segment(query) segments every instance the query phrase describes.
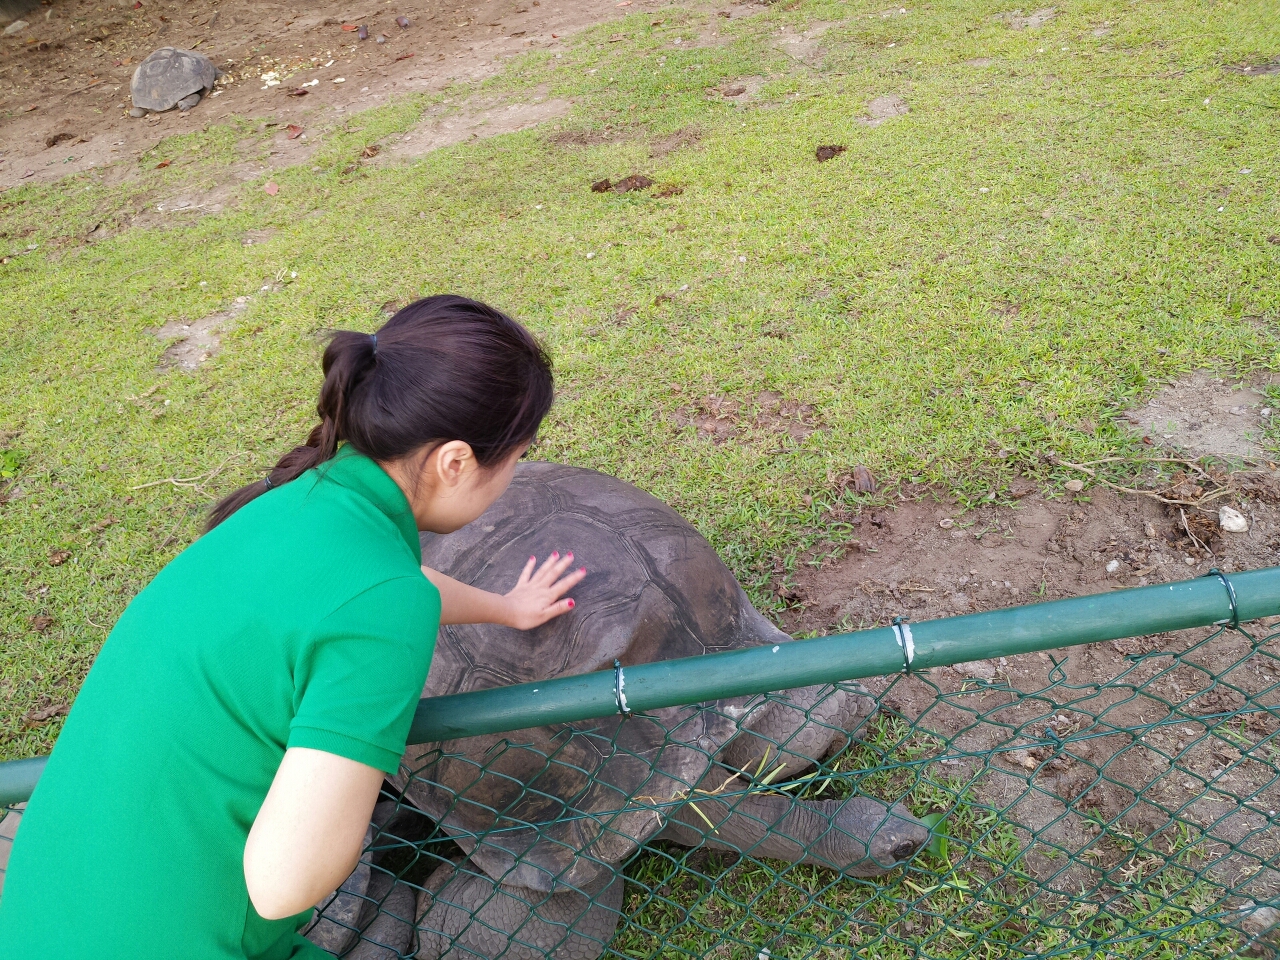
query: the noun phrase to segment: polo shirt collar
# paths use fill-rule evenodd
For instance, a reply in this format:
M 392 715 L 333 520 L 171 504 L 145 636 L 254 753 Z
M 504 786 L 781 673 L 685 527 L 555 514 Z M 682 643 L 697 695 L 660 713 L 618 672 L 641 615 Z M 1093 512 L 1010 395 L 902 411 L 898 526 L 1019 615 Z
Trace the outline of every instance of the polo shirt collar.
M 399 486 L 376 461 L 362 454 L 348 443 L 343 443 L 333 458 L 317 468 L 322 480 L 332 480 L 362 496 L 394 522 L 401 535 L 410 548 L 418 564 L 421 565 L 421 546 L 419 532 L 410 505 Z

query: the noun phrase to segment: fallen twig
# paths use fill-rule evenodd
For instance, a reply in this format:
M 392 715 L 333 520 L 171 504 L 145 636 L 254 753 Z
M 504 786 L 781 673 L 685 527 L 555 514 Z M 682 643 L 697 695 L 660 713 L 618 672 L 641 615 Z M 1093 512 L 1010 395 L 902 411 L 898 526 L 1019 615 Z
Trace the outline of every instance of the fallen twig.
M 1096 471 L 1087 466 L 1066 461 L 1055 457 L 1054 462 L 1062 466 L 1082 472 L 1103 485 L 1120 492 L 1149 497 L 1168 505 L 1184 507 L 1200 507 L 1209 502 L 1231 493 L 1229 486 L 1221 486 L 1196 500 L 1185 500 L 1166 497 L 1155 491 L 1129 487 L 1114 483 L 1098 475 Z M 1173 462 L 1192 466 L 1205 477 L 1216 483 L 1212 476 L 1187 461 L 1171 458 L 1160 458 L 1160 462 Z M 1124 458 L 1110 458 L 1099 462 L 1124 462 Z
M 189 478 L 169 477 L 152 481 L 131 487 L 131 492 L 166 484 L 179 488 L 187 488 L 194 489 L 207 497 L 212 495 L 201 485 L 210 482 L 223 472 L 233 461 L 239 458 L 240 454 L 233 454 L 217 467 L 207 473 Z
M 1211 557 L 1216 557 L 1206 544 L 1199 540 L 1191 530 L 1184 510 L 1179 507 L 1179 512 L 1184 530 L 1193 542 L 1207 553 Z

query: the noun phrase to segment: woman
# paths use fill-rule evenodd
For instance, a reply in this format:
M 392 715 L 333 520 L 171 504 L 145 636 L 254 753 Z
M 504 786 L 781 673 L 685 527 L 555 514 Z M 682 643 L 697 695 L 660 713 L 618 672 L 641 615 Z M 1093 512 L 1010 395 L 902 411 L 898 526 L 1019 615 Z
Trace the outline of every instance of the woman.
M 553 401 L 552 371 L 546 353 L 524 328 L 497 310 L 459 296 L 435 296 L 404 307 L 375 335 L 339 331 L 325 350 L 318 426 L 262 480 L 234 492 L 213 509 L 209 532 L 167 565 L 125 610 L 87 677 L 19 828 L 0 905 L 0 959 L 92 957 L 169 960 L 326 956 L 296 933 L 311 909 L 353 870 L 383 777 L 397 769 L 441 622 L 497 622 L 530 629 L 574 606 L 564 595 L 586 572 L 565 573 L 573 555 L 529 562 L 511 593 L 499 597 L 420 567 L 419 530 L 448 533 L 472 521 L 500 496 Z

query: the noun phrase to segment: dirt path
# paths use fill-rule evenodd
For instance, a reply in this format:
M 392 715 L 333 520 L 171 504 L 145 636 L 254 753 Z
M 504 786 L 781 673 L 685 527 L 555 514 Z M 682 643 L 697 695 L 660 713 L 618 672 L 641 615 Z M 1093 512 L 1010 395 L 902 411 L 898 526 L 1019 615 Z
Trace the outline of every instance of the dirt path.
M 22 14 L 30 0 L 8 0 L 0 12 L 0 27 L 19 15 L 29 26 L 0 39 L 0 191 L 25 182 L 55 180 L 66 175 L 137 157 L 167 135 L 194 131 L 235 115 L 303 125 L 326 112 L 344 112 L 377 105 L 400 93 L 441 89 L 451 82 L 482 79 L 499 69 L 502 60 L 531 49 L 555 49 L 577 31 L 647 6 L 659 6 L 658 0 L 582 0 L 479 0 L 372 0 L 317 9 L 279 1 L 220 0 L 204 5 L 167 0 L 118 0 L 112 4 L 85 0 L 45 0 Z M 129 118 L 129 82 L 138 63 L 161 45 L 199 50 L 228 74 L 214 94 L 185 115 L 175 110 L 141 119 Z M 274 157 L 280 164 L 296 162 L 302 146 Z M 369 39 L 359 40 L 358 26 L 366 26 Z

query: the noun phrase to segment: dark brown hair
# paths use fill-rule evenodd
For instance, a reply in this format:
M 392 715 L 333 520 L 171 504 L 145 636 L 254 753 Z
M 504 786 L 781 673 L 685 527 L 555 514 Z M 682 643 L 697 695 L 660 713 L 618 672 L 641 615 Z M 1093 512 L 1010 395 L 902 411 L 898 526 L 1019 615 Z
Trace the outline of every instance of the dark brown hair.
M 398 311 L 375 335 L 346 331 L 334 332 L 323 356 L 324 379 L 316 409 L 321 419 L 304 444 L 286 453 L 264 480 L 244 486 L 219 502 L 211 511 L 207 529 L 214 528 L 246 503 L 333 457 L 341 440 L 375 461 L 391 461 L 430 445 L 458 439 L 470 444 L 480 466 L 495 466 L 521 444 L 532 441 L 554 398 L 551 362 L 541 344 L 518 322 L 490 306 L 456 295 L 438 295 L 419 300 Z

